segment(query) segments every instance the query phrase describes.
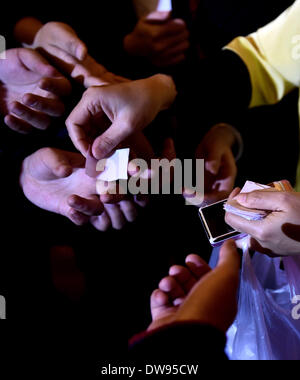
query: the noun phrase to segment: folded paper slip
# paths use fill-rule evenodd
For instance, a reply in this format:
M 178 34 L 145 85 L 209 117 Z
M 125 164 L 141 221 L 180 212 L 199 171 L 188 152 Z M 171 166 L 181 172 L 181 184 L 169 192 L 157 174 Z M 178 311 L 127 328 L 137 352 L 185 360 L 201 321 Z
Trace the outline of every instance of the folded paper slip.
M 128 180 L 128 168 L 130 148 L 116 150 L 110 157 L 102 160 L 96 160 L 92 155 L 90 151 L 88 155 L 86 161 L 86 174 L 91 177 L 100 180 L 104 181 L 111 182 L 119 180 Z

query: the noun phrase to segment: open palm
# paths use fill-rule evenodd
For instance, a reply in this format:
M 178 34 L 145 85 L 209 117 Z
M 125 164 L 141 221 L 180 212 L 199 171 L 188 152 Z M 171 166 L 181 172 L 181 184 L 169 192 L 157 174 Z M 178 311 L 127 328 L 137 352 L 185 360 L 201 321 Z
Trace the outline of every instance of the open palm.
M 27 199 L 37 206 L 45 210 L 66 216 L 75 224 L 81 225 L 89 222 L 92 215 L 100 215 L 103 211 L 103 206 L 98 195 L 96 195 L 96 185 L 95 180 L 87 176 L 83 167 L 85 163 L 85 159 L 80 154 L 68 152 L 50 148 L 44 148 L 25 159 L 22 169 L 21 178 L 21 185 Z

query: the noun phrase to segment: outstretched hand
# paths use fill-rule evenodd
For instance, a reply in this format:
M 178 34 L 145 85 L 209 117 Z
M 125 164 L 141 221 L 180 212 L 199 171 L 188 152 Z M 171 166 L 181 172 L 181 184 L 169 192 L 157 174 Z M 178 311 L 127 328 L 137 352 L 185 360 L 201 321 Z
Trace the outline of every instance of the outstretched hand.
M 71 86 L 68 80 L 64 77 L 37 52 L 32 50 L 20 48 L 6 51 L 6 60 L 0 60 L 0 111 L 5 117 L 5 123 L 12 129 L 21 133 L 28 133 L 34 128 L 41 129 L 45 129 L 50 125 L 52 117 L 59 117 L 63 115 L 64 111 L 64 104 L 60 98 L 70 93 Z
M 96 187 L 95 180 L 87 176 L 84 169 L 85 159 L 82 155 L 50 148 L 45 148 L 38 151 L 24 160 L 20 180 L 21 185 L 27 199 L 37 206 L 45 210 L 65 216 L 77 225 L 82 225 L 88 223 L 91 217 L 100 215 L 104 210 L 103 205 L 99 197 L 96 193 Z
M 153 121 L 160 111 L 168 108 L 172 103 L 176 96 L 176 90 L 173 81 L 170 77 L 163 75 L 156 75 L 156 76 L 143 80 L 109 86 L 99 87 L 93 87 L 87 90 L 79 103 L 70 115 L 66 122 L 70 137 L 76 148 L 86 157 L 91 143 L 93 156 L 97 159 L 101 159 L 107 157 L 116 147 L 130 136 L 146 127 Z
M 186 266 L 172 266 L 169 272 L 169 275 L 161 281 L 157 290 L 153 292 L 151 299 L 151 305 L 153 321 L 148 330 L 152 330 L 178 322 L 197 322 L 210 325 L 217 328 L 225 333 L 233 322 L 237 311 L 237 293 L 239 280 L 240 258 L 234 241 L 228 241 L 223 246 L 220 253 L 220 258 L 217 267 L 213 271 L 198 255 L 189 255 L 186 260 Z

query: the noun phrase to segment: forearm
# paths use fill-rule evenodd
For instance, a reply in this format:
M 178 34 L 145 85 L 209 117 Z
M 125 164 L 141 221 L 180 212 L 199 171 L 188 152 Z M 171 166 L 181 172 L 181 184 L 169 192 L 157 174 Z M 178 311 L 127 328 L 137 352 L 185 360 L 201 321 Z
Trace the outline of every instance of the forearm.
M 43 25 L 38 19 L 30 17 L 26 17 L 18 21 L 15 26 L 14 30 L 14 34 L 17 41 L 22 44 L 30 45 L 32 44 L 37 33 Z

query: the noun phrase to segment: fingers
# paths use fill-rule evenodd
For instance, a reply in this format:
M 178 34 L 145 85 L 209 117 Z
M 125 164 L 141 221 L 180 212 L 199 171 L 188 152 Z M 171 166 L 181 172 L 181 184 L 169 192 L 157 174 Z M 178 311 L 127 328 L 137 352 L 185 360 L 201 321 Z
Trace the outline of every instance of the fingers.
M 94 88 L 86 91 L 77 106 L 73 110 L 66 121 L 66 125 L 68 130 L 69 135 L 75 147 L 86 157 L 89 150 L 90 142 L 86 132 L 90 127 L 92 120 L 94 116 L 103 112 L 100 105 L 96 104 L 98 100 L 99 94 L 97 89 L 97 93 Z M 94 155 L 94 158 L 99 158 Z
M 237 308 L 237 292 L 239 277 L 239 267 L 240 259 L 234 242 L 228 241 L 222 248 L 218 267 L 201 278 L 189 294 L 181 308 L 177 313 L 175 321 L 185 321 L 194 320 L 214 326 L 222 331 L 226 332 L 234 320 Z
M 96 229 L 100 231 L 105 232 L 111 227 L 111 220 L 106 211 L 104 209 L 104 211 L 100 216 L 96 217 L 95 216 L 90 219 L 91 223 Z
M 35 110 L 53 117 L 59 117 L 63 115 L 65 108 L 63 103 L 57 99 L 51 99 L 32 94 L 25 94 L 22 99 L 24 105 L 25 105 Z
M 180 42 L 183 39 L 187 39 L 189 38 L 189 34 L 185 21 L 181 19 L 173 19 L 167 22 L 162 23 L 158 23 L 153 20 L 149 20 L 145 21 L 149 24 L 161 24 L 156 26 L 156 31 L 153 32 L 154 36 L 158 41 L 162 41 L 166 39 L 170 39 L 173 38 L 173 40 L 177 38 Z
M 27 134 L 31 132 L 32 132 L 33 129 L 32 126 L 21 119 L 18 118 L 10 114 L 10 115 L 5 116 L 4 121 L 7 126 L 14 131 L 23 134 Z
M 171 19 L 171 12 L 169 11 L 155 11 L 150 13 L 146 16 L 145 20 L 150 23 L 157 24 L 161 23 L 165 23 L 166 21 Z
M 125 200 L 120 202 L 120 208 L 127 221 L 131 223 L 135 221 L 136 220 L 138 216 L 138 212 L 133 202 L 129 200 Z
M 264 221 L 249 221 L 241 217 L 234 215 L 235 214 L 226 213 L 226 223 L 236 230 L 250 235 L 256 237 L 260 236 L 262 230 L 264 225 Z
M 84 162 L 84 158 L 80 155 L 75 153 L 67 152 L 57 149 L 48 148 L 44 148 L 38 152 L 34 156 L 36 160 L 36 165 L 32 165 L 36 168 L 41 168 L 40 173 L 36 173 L 36 176 L 41 179 L 45 170 L 43 169 L 46 168 L 57 178 L 65 178 L 72 174 L 73 168 L 77 168 L 81 167 Z M 43 164 L 44 168 L 42 167 L 41 164 Z
M 67 211 L 66 217 L 70 219 L 75 225 L 80 226 L 82 226 L 89 223 L 90 217 L 81 213 L 74 209 L 73 208 L 69 208 L 68 213 Z
M 106 206 L 105 204 L 105 209 L 111 221 L 111 224 L 114 229 L 119 230 L 123 229 L 126 224 L 126 220 L 121 210 L 119 205 L 117 205 L 107 204 Z
M 196 284 L 197 280 L 193 275 L 193 274 L 188 268 L 181 266 L 172 266 L 170 269 L 169 274 L 171 278 L 176 280 L 177 285 L 177 289 L 181 288 L 181 292 L 183 289 L 183 294 L 176 294 L 176 297 L 173 298 L 177 298 L 182 297 L 192 289 L 195 284 Z
M 73 195 L 69 197 L 67 201 L 69 206 L 81 213 L 88 216 L 96 216 L 100 215 L 104 211 L 104 207 L 99 198 L 99 197 L 95 196 L 88 199 L 83 198 L 77 195 Z
M 207 263 L 200 256 L 192 254 L 193 255 L 189 255 L 186 259 L 186 264 L 188 268 L 197 280 L 198 280 L 211 271 L 211 269 Z
M 18 102 L 14 102 L 9 105 L 9 111 L 16 116 L 24 122 L 33 127 L 42 130 L 44 130 L 48 128 L 51 122 L 51 121 L 50 117 L 43 113 L 35 111 Z
M 185 297 L 186 294 L 180 283 L 173 276 L 169 276 L 162 279 L 159 285 L 159 289 L 168 295 L 169 298 L 172 305 L 174 301 L 181 298 Z
M 60 97 L 69 95 L 71 92 L 71 85 L 69 81 L 65 78 L 61 76 L 59 77 L 52 78 L 48 77 L 45 77 L 40 80 L 39 84 L 39 88 L 43 90 L 47 91 L 55 95 Z
M 284 211 L 289 203 L 294 197 L 293 193 L 286 192 L 268 191 L 256 191 L 249 193 L 245 193 L 237 195 L 236 199 L 238 203 L 245 207 L 256 209 L 272 211 Z
M 220 254 L 218 265 L 218 268 L 222 268 L 222 270 L 226 270 L 235 272 L 237 276 L 238 276 L 240 268 L 240 263 L 241 259 L 239 253 L 238 254 L 236 243 L 232 240 L 231 240 L 224 243 L 221 249 Z
M 99 160 L 104 158 L 108 156 L 119 144 L 132 134 L 131 128 L 128 128 L 126 123 L 122 122 L 123 121 L 117 119 L 102 135 L 96 138 L 93 144 L 92 151 L 95 158 Z
M 230 200 L 234 198 L 239 194 L 240 194 L 241 190 L 240 188 L 235 188 L 232 192 L 229 197 Z
M 148 195 L 144 195 L 140 194 L 135 196 L 134 197 L 134 201 L 139 207 L 144 208 L 149 204 L 149 197 Z
M 75 32 L 72 28 L 68 26 L 63 24 L 58 24 L 59 27 L 54 29 L 53 36 L 53 40 L 57 42 L 56 46 L 60 49 L 64 50 L 66 52 L 77 59 L 81 61 L 86 58 L 88 51 L 86 46 L 77 36 Z
M 151 307 L 152 319 L 155 320 L 160 316 L 163 311 L 172 306 L 170 303 L 168 295 L 164 292 L 158 289 L 152 293 L 151 298 Z
M 18 54 L 20 60 L 26 68 L 28 70 L 43 77 L 54 77 L 62 75 L 54 68 L 54 67 L 49 64 L 47 60 L 36 51 L 31 49 L 25 49 L 22 48 L 17 50 L 17 54 Z

